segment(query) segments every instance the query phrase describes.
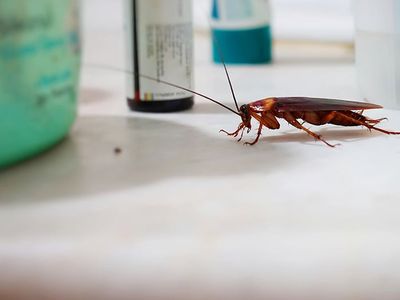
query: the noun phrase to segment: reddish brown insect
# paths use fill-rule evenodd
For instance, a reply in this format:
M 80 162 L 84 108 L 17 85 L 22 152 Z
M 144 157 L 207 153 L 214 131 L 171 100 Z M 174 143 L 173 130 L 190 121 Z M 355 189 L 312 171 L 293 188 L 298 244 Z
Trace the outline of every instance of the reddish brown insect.
M 240 132 L 239 142 L 242 139 L 243 133 L 246 128 L 249 132 L 251 128 L 251 119 L 254 118 L 259 122 L 256 139 L 253 142 L 244 144 L 253 145 L 258 142 L 263 126 L 272 129 L 279 129 L 280 125 L 277 118 L 281 118 L 287 121 L 291 125 L 299 129 L 304 131 L 314 138 L 323 142 L 330 147 L 335 147 L 319 135 L 305 127 L 298 120 L 315 125 L 333 124 L 343 126 L 363 126 L 371 130 L 376 130 L 386 134 L 400 134 L 399 132 L 388 131 L 374 126 L 386 118 L 375 119 L 371 119 L 361 114 L 364 110 L 371 109 L 382 108 L 381 106 L 369 103 L 330 99 L 302 97 L 273 97 L 249 103 L 240 107 L 240 114 L 242 121 L 235 132 L 229 133 L 224 130 L 220 130 L 231 136 L 238 136 Z
M 303 126 L 304 122 L 319 126 L 319 125 L 330 124 L 345 126 L 363 126 L 371 130 L 375 130 L 387 134 L 399 135 L 400 132 L 389 131 L 376 127 L 378 123 L 387 118 L 372 119 L 363 115 L 363 110 L 382 108 L 382 106 L 370 103 L 331 99 L 303 97 L 272 97 L 256 101 L 243 105 L 239 108 L 226 67 L 224 66 L 229 83 L 231 91 L 237 110 L 236 111 L 221 103 L 209 97 L 195 91 L 162 80 L 158 80 L 148 76 L 140 75 L 144 77 L 153 80 L 185 90 L 207 99 L 227 109 L 241 117 L 241 122 L 236 131 L 230 133 L 223 129 L 219 130 L 231 136 L 237 137 L 240 133 L 239 142 L 242 138 L 245 130 L 249 133 L 252 127 L 251 122 L 252 118 L 256 119 L 259 123 L 255 140 L 244 144 L 253 145 L 257 143 L 261 134 L 263 126 L 272 129 L 279 129 L 280 125 L 277 119 L 280 118 L 285 120 L 291 125 L 306 132 L 307 134 L 331 147 L 336 146 L 329 143 L 316 133 Z M 302 124 L 299 120 L 303 121 Z
M 285 120 L 291 125 L 306 132 L 307 134 L 331 147 L 336 146 L 329 143 L 318 134 L 303 126 L 304 122 L 318 126 L 326 124 L 331 124 L 343 126 L 363 126 L 370 130 L 375 130 L 387 134 L 391 134 L 398 135 L 400 132 L 389 131 L 376 127 L 378 123 L 387 118 L 373 119 L 369 118 L 363 115 L 363 110 L 382 108 L 382 106 L 370 103 L 331 99 L 303 97 L 272 97 L 256 101 L 243 105 L 239 108 L 225 64 L 223 64 L 237 111 L 235 111 L 223 104 L 209 97 L 202 94 L 174 84 L 160 80 L 158 81 L 193 93 L 209 100 L 233 112 L 241 117 L 241 122 L 236 131 L 230 133 L 223 129 L 219 130 L 231 136 L 237 137 L 240 133 L 239 142 L 242 138 L 245 130 L 249 133 L 252 127 L 251 122 L 252 118 L 256 119 L 259 123 L 256 138 L 251 142 L 246 142 L 245 144 L 252 145 L 256 144 L 261 136 L 262 128 L 264 126 L 270 129 L 279 129 L 280 125 L 277 119 L 280 118 Z M 146 76 L 142 76 L 152 80 L 156 79 Z M 303 121 L 302 124 L 299 120 Z
M 306 132 L 307 134 L 331 147 L 336 146 L 329 143 L 319 135 L 302 125 L 306 123 L 319 126 L 326 124 L 331 124 L 343 126 L 363 126 L 370 130 L 375 130 L 387 134 L 399 135 L 400 132 L 390 131 L 376 127 L 377 124 L 387 118 L 372 119 L 363 115 L 363 110 L 382 108 L 382 106 L 370 103 L 333 99 L 302 97 L 271 97 L 256 101 L 243 105 L 239 108 L 228 72 L 224 63 L 223 64 L 237 111 L 220 102 L 205 95 L 182 86 L 141 74 L 142 77 L 184 90 L 209 100 L 227 109 L 241 117 L 241 122 L 236 131 L 230 133 L 222 129 L 219 131 L 235 137 L 239 136 L 238 142 L 242 139 L 245 129 L 249 133 L 252 127 L 251 122 L 252 118 L 256 119 L 259 123 L 256 138 L 251 142 L 246 142 L 245 144 L 252 145 L 256 144 L 260 138 L 263 126 L 272 129 L 279 129 L 280 125 L 277 119 L 280 118 L 285 120 L 291 125 Z M 108 67 L 112 69 L 117 68 Z

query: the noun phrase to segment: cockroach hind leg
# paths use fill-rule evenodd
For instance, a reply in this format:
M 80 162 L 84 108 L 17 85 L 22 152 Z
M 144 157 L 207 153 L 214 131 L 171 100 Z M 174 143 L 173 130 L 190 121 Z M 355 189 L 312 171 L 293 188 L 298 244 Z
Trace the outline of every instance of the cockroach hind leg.
M 386 118 L 372 119 L 368 119 L 365 121 L 369 124 L 375 125 L 379 123 L 384 120 L 388 120 L 388 118 L 384 117 Z
M 368 124 L 368 121 L 364 121 L 364 122 L 350 117 L 342 113 L 338 112 L 335 113 L 355 123 L 356 124 L 363 126 L 369 129 L 369 131 L 374 130 L 390 135 L 400 135 L 400 132 L 390 131 L 379 128 L 372 125 Z M 375 120 L 378 121 L 376 124 L 383 120 L 387 118 L 382 118 L 380 119 Z
M 389 135 L 400 135 L 400 132 L 391 131 L 385 130 L 374 126 L 370 126 L 367 128 L 369 128 L 371 132 L 372 129 Z

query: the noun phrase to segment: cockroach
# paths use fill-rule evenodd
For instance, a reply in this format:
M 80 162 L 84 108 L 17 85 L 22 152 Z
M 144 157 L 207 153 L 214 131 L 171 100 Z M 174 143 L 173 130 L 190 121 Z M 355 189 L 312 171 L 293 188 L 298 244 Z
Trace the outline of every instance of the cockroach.
M 303 126 L 306 123 L 319 126 L 326 124 L 332 124 L 342 126 L 363 126 L 370 130 L 375 130 L 385 134 L 398 135 L 400 132 L 390 131 L 375 127 L 378 123 L 388 118 L 371 119 L 363 115 L 364 110 L 383 108 L 382 106 L 370 103 L 334 99 L 303 97 L 271 97 L 244 104 L 239 107 L 228 72 L 224 62 L 223 65 L 237 111 L 230 108 L 218 101 L 195 91 L 161 80 L 142 75 L 143 77 L 185 90 L 192 93 L 209 100 L 223 107 L 240 116 L 241 121 L 237 129 L 233 132 L 229 132 L 223 129 L 219 130 L 230 136 L 236 137 L 240 135 L 238 141 L 241 141 L 245 130 L 249 133 L 252 128 L 251 122 L 253 118 L 259 122 L 256 137 L 252 142 L 246 142 L 243 144 L 254 145 L 258 142 L 261 135 L 263 126 L 272 129 L 280 129 L 280 124 L 278 118 L 284 119 L 291 125 L 298 129 L 305 131 L 307 134 L 331 147 L 337 146 L 328 142 L 320 135 Z
M 241 122 L 235 131 L 231 132 L 221 129 L 220 131 L 230 136 L 237 137 L 239 136 L 238 141 L 242 141 L 244 131 L 250 132 L 252 128 L 251 122 L 253 118 L 259 123 L 258 125 L 256 138 L 251 142 L 245 142 L 246 145 L 254 145 L 258 142 L 261 135 L 263 126 L 269 129 L 280 129 L 280 124 L 277 119 L 283 119 L 296 128 L 304 131 L 313 138 L 322 142 L 331 147 L 337 146 L 328 142 L 320 135 L 303 126 L 306 123 L 318 126 L 326 124 L 332 124 L 342 126 L 363 126 L 371 131 L 373 130 L 392 135 L 399 135 L 400 132 L 390 131 L 376 127 L 376 125 L 387 118 L 372 119 L 363 115 L 364 110 L 383 108 L 379 105 L 365 102 L 361 102 L 333 99 L 305 97 L 270 97 L 245 104 L 239 107 L 225 63 L 222 62 L 236 108 L 235 110 L 220 102 L 203 94 L 179 85 L 145 75 L 139 74 L 141 77 L 187 91 L 218 104 L 241 118 Z M 113 69 L 117 68 L 107 67 Z
M 370 103 L 331 99 L 303 97 L 270 97 L 243 105 L 239 108 L 240 116 L 242 120 L 236 131 L 230 133 L 222 129 L 221 131 L 231 136 L 237 137 L 240 133 L 239 142 L 242 138 L 243 132 L 247 128 L 248 133 L 251 129 L 251 118 L 256 119 L 259 123 L 255 140 L 251 142 L 246 142 L 245 144 L 253 145 L 257 143 L 261 134 L 262 128 L 264 126 L 270 129 L 279 129 L 280 125 L 277 118 L 285 119 L 291 125 L 299 129 L 304 131 L 311 136 L 331 147 L 336 146 L 329 143 L 318 134 L 303 126 L 304 122 L 318 126 L 326 124 L 331 124 L 343 126 L 363 126 L 371 130 L 375 130 L 387 134 L 400 134 L 400 132 L 388 131 L 374 126 L 386 118 L 374 119 L 369 118 L 363 115 L 363 110 L 370 109 L 383 108 L 379 105 Z

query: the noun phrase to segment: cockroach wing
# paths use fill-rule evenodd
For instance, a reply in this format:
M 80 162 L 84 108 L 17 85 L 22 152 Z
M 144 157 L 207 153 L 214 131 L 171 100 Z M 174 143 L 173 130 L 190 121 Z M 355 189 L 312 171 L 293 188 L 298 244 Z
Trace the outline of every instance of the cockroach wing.
M 305 97 L 275 97 L 266 99 L 269 103 L 273 99 L 275 103 L 274 105 L 274 109 L 279 112 L 302 111 L 332 111 L 355 110 L 362 110 L 371 109 L 382 108 L 382 106 L 370 103 L 343 100 L 335 99 L 317 98 Z M 259 111 L 261 104 L 264 100 L 260 100 L 249 104 L 252 109 L 254 105 L 254 110 Z

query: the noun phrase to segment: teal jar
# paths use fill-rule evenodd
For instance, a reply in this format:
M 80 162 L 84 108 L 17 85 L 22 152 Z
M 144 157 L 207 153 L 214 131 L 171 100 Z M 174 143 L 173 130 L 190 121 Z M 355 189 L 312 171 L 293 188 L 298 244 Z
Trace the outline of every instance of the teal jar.
M 55 144 L 63 138 L 71 127 L 76 115 L 80 50 L 79 35 L 79 19 L 78 2 L 74 0 L 0 0 L 0 168 L 36 154 Z

